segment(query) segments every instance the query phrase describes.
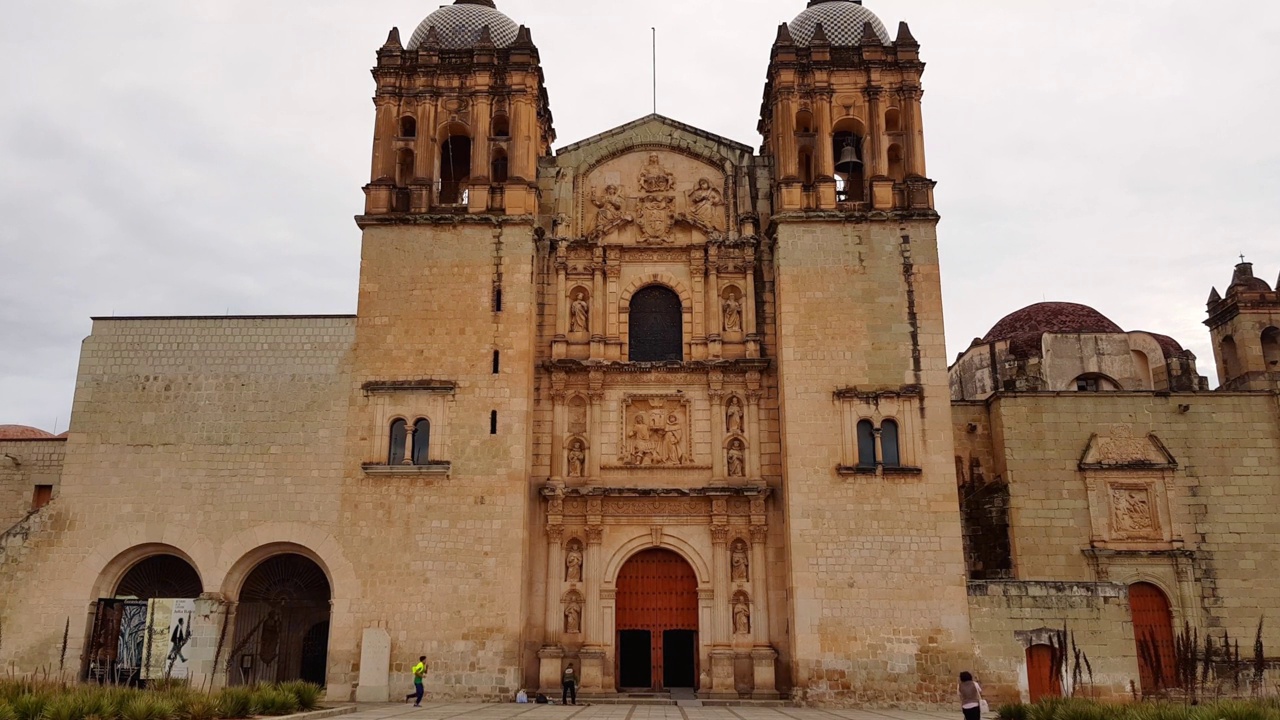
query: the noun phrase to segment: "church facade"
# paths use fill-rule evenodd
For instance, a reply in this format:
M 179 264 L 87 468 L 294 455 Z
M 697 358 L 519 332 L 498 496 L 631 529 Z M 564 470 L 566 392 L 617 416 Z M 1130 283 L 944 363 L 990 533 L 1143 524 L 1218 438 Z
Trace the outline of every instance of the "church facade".
M 82 352 L 71 431 L 63 438 L 11 427 L 0 439 L 0 543 L 0 662 L 24 672 L 53 665 L 87 678 L 149 679 L 151 646 L 126 643 L 129 633 L 171 636 L 186 612 L 185 674 L 213 685 L 300 678 L 326 683 L 331 699 L 387 700 L 420 654 L 430 657 L 433 696 L 508 700 L 519 688 L 551 690 L 572 665 L 587 697 L 694 687 L 706 700 L 789 700 L 817 705 L 948 703 L 958 670 L 973 670 L 995 696 L 1011 699 L 1064 691 L 1053 671 L 1064 628 L 1090 655 L 1096 694 L 1114 696 L 1171 686 L 1152 655 L 1173 652 L 1175 626 L 1249 637 L 1260 616 L 1280 607 L 1280 591 L 1253 584 L 1254 572 L 1280 563 L 1268 507 L 1280 493 L 1280 296 L 1242 264 L 1225 299 L 1216 292 L 1209 311 L 1224 389 L 1210 393 L 1189 352 L 1162 334 L 1123 331 L 1092 309 L 1050 303 L 1014 313 L 949 367 L 944 344 L 936 211 L 925 159 L 919 45 L 904 22 L 893 36 L 859 1 L 815 0 L 777 31 L 761 108 L 761 151 L 654 114 L 559 150 L 533 35 L 486 0 L 460 0 L 431 14 L 406 41 L 394 30 L 377 54 L 373 161 L 365 195 L 358 309 L 354 317 L 98 318 Z

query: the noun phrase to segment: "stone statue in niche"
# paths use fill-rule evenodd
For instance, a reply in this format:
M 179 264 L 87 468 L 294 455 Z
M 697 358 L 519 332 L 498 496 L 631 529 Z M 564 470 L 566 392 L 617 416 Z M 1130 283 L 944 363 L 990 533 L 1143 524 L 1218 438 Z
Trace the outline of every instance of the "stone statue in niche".
M 575 583 L 582 582 L 583 564 L 583 552 L 581 544 L 575 540 L 570 543 L 567 548 L 565 561 L 566 569 L 565 581 Z
M 568 454 L 568 475 L 572 478 L 579 478 L 583 477 L 585 473 L 586 457 L 586 450 L 582 440 L 575 440 L 570 443 Z
M 740 439 L 734 439 L 730 444 L 727 451 L 727 472 L 729 477 L 738 478 L 742 478 L 746 476 L 745 463 L 745 446 Z
M 724 219 L 722 208 L 725 204 L 723 194 L 711 185 L 710 181 L 706 178 L 701 178 L 694 189 L 688 193 L 689 209 L 688 220 L 694 225 L 711 235 L 716 235 L 723 231 Z
M 742 314 L 742 303 L 734 293 L 730 293 L 723 299 L 724 329 L 727 332 L 741 332 L 743 329 Z
M 734 597 L 733 612 L 733 626 L 735 635 L 747 635 L 751 633 L 751 624 L 749 603 L 745 595 L 740 594 Z
M 742 403 L 740 399 L 736 396 L 731 396 L 727 403 L 726 412 L 726 427 L 729 434 L 737 435 L 743 433 L 744 423 L 744 417 Z
M 733 582 L 749 582 L 749 569 L 748 548 L 742 540 L 738 540 L 733 543 L 731 550 L 731 577 Z
M 624 403 L 624 411 L 630 422 L 625 434 L 621 460 L 624 464 L 639 466 L 679 466 L 687 464 L 690 460 L 687 408 L 681 398 L 637 398 Z
M 589 318 L 590 308 L 585 291 L 579 290 L 574 296 L 570 308 L 570 332 L 589 332 Z
M 598 195 L 593 187 L 590 199 L 591 203 L 597 207 L 595 226 L 589 234 L 590 239 L 598 239 L 620 226 L 633 220 L 625 212 L 626 202 L 617 185 L 610 184 L 605 187 L 603 195 Z
M 581 623 L 582 609 L 580 605 L 575 602 L 571 602 L 565 609 L 565 627 L 564 632 L 567 634 L 579 634 L 581 631 Z
M 1112 487 L 1113 522 L 1115 529 L 1121 533 L 1146 535 L 1152 533 L 1157 529 L 1148 490 L 1139 488 Z

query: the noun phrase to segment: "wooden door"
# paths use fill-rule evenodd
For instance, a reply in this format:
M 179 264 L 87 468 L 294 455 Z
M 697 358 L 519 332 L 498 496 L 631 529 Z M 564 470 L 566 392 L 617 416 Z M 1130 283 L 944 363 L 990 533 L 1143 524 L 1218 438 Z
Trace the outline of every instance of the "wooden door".
M 1061 679 L 1058 673 L 1054 672 L 1053 649 L 1050 645 L 1031 645 L 1026 652 L 1028 680 L 1030 699 L 1033 703 L 1045 698 L 1058 697 L 1062 696 Z
M 1172 614 L 1170 603 L 1161 589 L 1149 583 L 1137 583 L 1129 587 L 1129 600 L 1139 665 L 1141 688 L 1144 695 L 1154 694 L 1164 689 L 1180 686 L 1177 675 Z
M 622 646 L 623 633 L 634 631 L 648 631 L 651 645 L 649 654 L 651 690 L 664 689 L 666 654 L 664 647 L 664 632 L 674 630 L 698 632 L 698 599 L 696 574 L 687 562 L 674 552 L 656 549 L 643 551 L 632 557 L 620 571 L 617 581 L 616 628 L 618 632 L 618 648 Z M 617 652 L 619 685 L 624 677 L 644 676 L 621 663 L 633 662 L 634 654 Z M 692 653 L 697 653 L 695 641 Z

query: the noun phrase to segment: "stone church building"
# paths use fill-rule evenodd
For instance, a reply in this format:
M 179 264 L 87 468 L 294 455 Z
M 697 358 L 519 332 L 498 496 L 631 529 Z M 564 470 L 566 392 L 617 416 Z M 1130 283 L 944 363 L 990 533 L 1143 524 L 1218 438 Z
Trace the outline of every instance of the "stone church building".
M 19 673 L 51 668 L 93 679 L 147 679 L 145 658 L 187 607 L 186 671 L 196 682 L 217 684 L 300 678 L 326 683 L 331 699 L 385 700 L 402 691 L 417 655 L 429 656 L 428 690 L 438 698 L 509 699 L 518 689 L 554 689 L 572 664 L 588 697 L 694 687 L 707 700 L 784 699 L 817 705 L 950 703 L 958 670 L 973 670 L 997 699 L 1032 698 L 1065 691 L 1051 667 L 1064 628 L 1091 659 L 1091 691 L 1102 697 L 1167 689 L 1177 629 L 1250 638 L 1260 618 L 1280 611 L 1280 585 L 1254 580 L 1280 565 L 1280 295 L 1243 263 L 1207 309 L 1222 388 L 1212 392 L 1179 342 L 1154 332 L 1125 331 L 1092 308 L 1053 302 L 1014 312 L 947 366 L 934 191 L 926 162 L 920 46 L 904 22 L 892 33 L 857 0 L 790 0 L 798 16 L 778 29 L 762 94 L 759 150 L 655 114 L 554 151 L 553 114 L 532 32 L 486 0 L 456 0 L 376 51 L 372 168 L 365 190 L 358 310 L 354 316 L 96 318 L 82 349 L 70 432 L 60 437 L 12 425 L 0 429 L 0 665 Z M 1265 642 L 1280 647 L 1280 626 L 1267 624 Z

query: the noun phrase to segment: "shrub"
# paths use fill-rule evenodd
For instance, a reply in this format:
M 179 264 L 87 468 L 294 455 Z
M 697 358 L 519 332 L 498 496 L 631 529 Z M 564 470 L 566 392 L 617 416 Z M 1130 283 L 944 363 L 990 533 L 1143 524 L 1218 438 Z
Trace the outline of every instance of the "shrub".
M 8 702 L 0 700 L 0 720 L 17 720 L 16 712 Z
M 315 710 L 319 706 L 323 688 L 315 684 L 303 681 L 295 681 L 282 684 L 279 688 L 292 694 L 295 698 L 299 709 L 305 711 Z
M 17 720 L 39 720 L 49 699 L 47 695 L 40 693 L 27 693 L 16 698 L 11 704 Z
M 997 709 L 997 715 L 1000 720 L 1026 720 L 1028 713 L 1027 704 L 1019 703 L 1001 705 Z
M 190 693 L 178 707 L 178 719 L 183 720 L 217 720 L 219 713 L 218 705 L 215 699 L 207 695 L 196 693 Z
M 254 693 L 250 688 L 240 687 L 222 689 L 217 699 L 218 715 L 229 720 L 240 720 L 251 717 L 255 713 Z
M 45 705 L 41 715 L 42 720 L 83 720 L 86 714 L 84 703 L 85 693 L 74 692 L 60 695 L 53 698 Z
M 283 689 L 260 686 L 254 693 L 256 706 L 261 714 L 269 716 L 287 715 L 297 712 L 299 705 L 298 701 L 293 694 Z

